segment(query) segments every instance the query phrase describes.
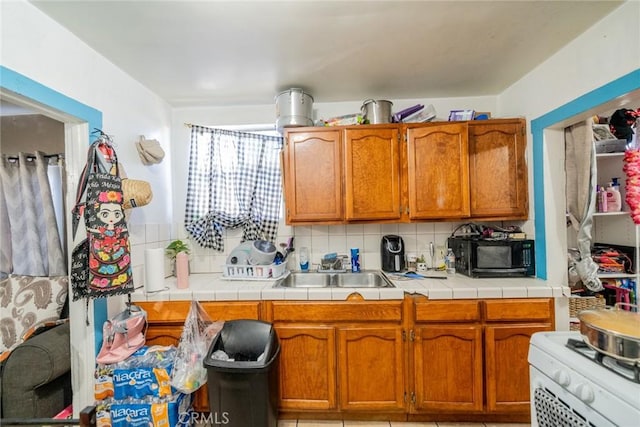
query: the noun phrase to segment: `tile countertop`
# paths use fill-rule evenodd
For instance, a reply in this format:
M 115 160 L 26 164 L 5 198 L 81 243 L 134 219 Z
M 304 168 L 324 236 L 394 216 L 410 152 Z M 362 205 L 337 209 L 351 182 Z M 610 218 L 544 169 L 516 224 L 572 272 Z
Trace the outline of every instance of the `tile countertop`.
M 146 293 L 143 287 L 139 287 L 132 295 L 132 301 L 170 301 L 189 300 L 212 301 L 291 300 L 346 300 L 350 294 L 357 292 L 366 300 L 384 300 L 403 299 L 405 294 L 421 294 L 433 299 L 503 298 L 569 297 L 570 291 L 567 286 L 553 285 L 543 280 L 532 278 L 511 278 L 473 279 L 460 274 L 450 275 L 442 274 L 443 279 L 409 279 L 387 275 L 395 283 L 396 288 L 274 288 L 275 280 L 230 280 L 223 277 L 221 273 L 189 275 L 189 287 L 185 289 L 177 289 L 175 277 L 165 278 L 165 289 L 157 292 Z

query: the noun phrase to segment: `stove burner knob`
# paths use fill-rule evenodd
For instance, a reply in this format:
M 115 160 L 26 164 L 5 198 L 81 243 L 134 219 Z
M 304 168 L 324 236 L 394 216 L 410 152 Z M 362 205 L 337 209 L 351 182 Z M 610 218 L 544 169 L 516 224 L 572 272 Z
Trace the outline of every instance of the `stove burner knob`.
M 567 387 L 571 382 L 571 378 L 569 374 L 566 371 L 562 370 L 559 370 L 555 371 L 553 376 L 555 381 L 560 385 L 564 387 Z
M 575 390 L 578 397 L 584 402 L 588 404 L 589 403 L 593 402 L 595 398 L 594 392 L 590 386 L 587 384 L 582 383 L 578 384 Z

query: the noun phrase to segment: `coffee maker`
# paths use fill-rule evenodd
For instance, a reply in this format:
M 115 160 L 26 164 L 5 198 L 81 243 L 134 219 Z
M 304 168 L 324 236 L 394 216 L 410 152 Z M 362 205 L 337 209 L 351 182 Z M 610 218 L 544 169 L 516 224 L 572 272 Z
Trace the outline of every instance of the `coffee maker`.
M 405 268 L 405 253 L 403 240 L 400 236 L 394 235 L 386 235 L 382 237 L 381 244 L 381 262 L 382 270 L 386 272 L 402 272 Z

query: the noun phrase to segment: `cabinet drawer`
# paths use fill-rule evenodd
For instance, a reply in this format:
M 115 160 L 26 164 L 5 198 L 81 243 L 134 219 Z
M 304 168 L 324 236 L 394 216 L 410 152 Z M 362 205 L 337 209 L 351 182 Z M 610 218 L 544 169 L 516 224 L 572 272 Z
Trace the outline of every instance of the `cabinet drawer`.
M 272 304 L 272 321 L 277 322 L 297 321 L 310 322 L 322 322 L 320 323 L 347 321 L 363 322 L 372 321 L 376 322 L 387 321 L 395 321 L 400 322 L 402 319 L 402 301 L 392 302 L 339 302 L 319 303 L 313 302 L 305 303 L 298 302 L 274 301 Z
M 486 311 L 485 316 L 485 320 L 490 321 L 503 321 L 542 320 L 550 320 L 553 316 L 553 299 L 545 298 L 534 299 L 529 298 L 525 299 L 515 299 L 493 300 L 484 301 Z
M 479 321 L 481 317 L 480 314 L 479 302 L 475 300 L 445 300 L 443 301 L 427 301 L 415 303 L 415 318 L 416 322 L 460 322 Z
M 159 323 L 178 324 L 183 325 L 190 309 L 191 305 L 191 301 L 158 301 L 156 302 L 140 302 L 136 303 L 147 312 L 149 323 Z M 212 320 L 259 319 L 259 302 L 199 302 L 204 310 L 208 313 Z

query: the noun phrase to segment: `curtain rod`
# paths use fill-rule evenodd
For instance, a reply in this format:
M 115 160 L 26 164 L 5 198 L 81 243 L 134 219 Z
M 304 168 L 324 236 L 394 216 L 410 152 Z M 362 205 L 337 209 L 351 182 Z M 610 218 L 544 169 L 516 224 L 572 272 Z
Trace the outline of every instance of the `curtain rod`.
M 184 126 L 190 128 L 194 126 L 197 126 L 209 129 L 216 129 L 238 131 L 242 132 L 245 131 L 267 131 L 276 130 L 275 124 L 268 124 L 246 125 L 236 125 L 214 126 L 197 125 L 185 122 Z
M 56 158 L 60 159 L 64 159 L 64 153 L 57 153 L 59 154 L 54 154 L 46 155 L 42 156 L 46 159 Z M 14 156 L 6 156 L 7 160 L 12 161 L 18 161 L 20 157 Z M 35 160 L 37 156 L 33 155 L 27 155 L 26 158 L 28 160 Z

